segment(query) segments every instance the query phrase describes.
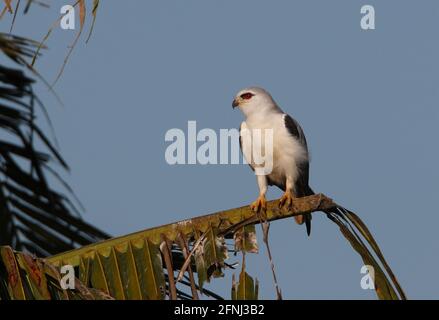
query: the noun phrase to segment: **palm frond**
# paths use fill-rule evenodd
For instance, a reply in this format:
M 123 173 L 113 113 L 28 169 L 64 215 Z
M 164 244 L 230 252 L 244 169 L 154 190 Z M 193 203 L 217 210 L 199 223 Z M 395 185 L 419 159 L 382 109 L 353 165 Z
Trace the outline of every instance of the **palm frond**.
M 34 80 L 25 75 L 24 71 L 0 65 L 0 130 L 1 134 L 0 143 L 0 244 L 12 245 L 16 250 L 26 250 L 44 256 L 60 252 L 108 238 L 107 234 L 82 220 L 78 215 L 78 211 L 69 196 L 54 190 L 50 185 L 48 175 L 56 172 L 52 169 L 52 165 L 55 161 L 59 163 L 63 169 L 68 170 L 68 166 L 50 139 L 36 123 L 37 107 L 44 108 L 34 93 L 32 87 Z M 33 41 L 19 37 L 0 34 L 0 50 L 15 63 L 26 66 L 26 60 L 34 55 L 38 44 Z M 35 145 L 43 146 L 38 151 Z
M 27 77 L 22 70 L 0 66 L 0 140 L 0 245 L 10 245 L 15 249 L 30 252 L 42 257 L 66 251 L 110 237 L 106 233 L 82 220 L 78 207 L 79 203 L 68 185 L 52 167 L 55 160 L 65 171 L 69 168 L 52 141 L 36 123 L 36 107 L 40 108 L 50 124 L 47 111 L 32 90 L 33 79 Z M 26 60 L 36 54 L 37 43 L 28 39 L 0 33 L 0 50 L 14 62 L 24 67 L 30 68 Z M 171 252 L 173 264 L 177 265 L 184 262 L 183 251 L 173 248 Z M 50 179 L 56 179 L 65 189 L 67 195 L 53 189 L 49 183 Z M 42 150 L 35 149 L 38 143 Z
M 63 289 L 60 284 L 62 276 L 59 271 L 43 259 L 36 258 L 28 254 L 17 252 L 8 246 L 0 247 L 0 299 L 5 300 L 32 300 L 36 299 L 45 300 L 111 300 L 114 298 L 100 291 L 92 288 L 88 288 L 78 279 L 74 279 L 74 289 Z
M 147 292 L 163 292 L 163 281 L 156 281 L 163 278 L 157 273 L 162 273 L 168 282 L 164 294 L 169 297 L 173 297 L 182 277 L 189 268 L 198 274 L 197 290 L 203 293 L 203 284 L 210 281 L 212 277 L 222 277 L 223 269 L 231 267 L 225 262 L 228 256 L 224 240 L 235 239 L 235 248 L 239 248 L 242 252 L 256 252 L 257 246 L 252 226 L 261 222 L 258 216 L 247 206 L 216 213 L 149 229 L 124 236 L 103 241 L 51 257 L 47 260 L 58 267 L 69 264 L 78 267 L 78 276 L 85 284 L 102 291 L 112 296 L 126 297 L 132 294 L 124 284 L 130 283 L 131 272 L 127 270 L 137 270 L 137 277 L 143 298 Z M 383 256 L 371 234 L 359 217 L 335 203 L 324 195 L 320 194 L 296 199 L 293 211 L 279 210 L 278 201 L 268 201 L 268 209 L 265 216 L 267 222 L 315 212 L 323 212 L 340 227 L 342 233 L 366 264 L 374 266 L 375 272 L 375 288 L 379 299 L 406 299 L 405 294 Z M 232 297 L 238 299 L 256 298 L 258 286 L 243 268 L 240 277 L 239 284 L 233 283 Z M 183 263 L 173 259 L 171 267 L 169 260 L 164 262 L 170 246 L 174 253 L 179 249 L 189 251 Z M 193 293 L 186 292 L 176 297 L 183 298 L 189 296 L 194 297 Z M 188 239 L 188 246 L 182 244 L 181 238 Z M 118 281 L 117 285 L 109 286 L 110 281 Z M 166 265 L 167 273 L 162 270 Z

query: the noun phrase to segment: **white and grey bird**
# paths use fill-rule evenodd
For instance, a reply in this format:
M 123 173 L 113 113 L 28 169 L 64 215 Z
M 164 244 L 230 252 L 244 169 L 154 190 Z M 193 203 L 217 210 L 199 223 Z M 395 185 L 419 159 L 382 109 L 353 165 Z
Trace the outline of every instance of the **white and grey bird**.
M 258 87 L 249 87 L 238 92 L 233 101 L 232 106 L 241 110 L 245 117 L 240 127 L 240 144 L 244 157 L 254 171 L 258 165 L 253 160 L 252 153 L 252 136 L 248 134 L 242 134 L 243 131 L 252 132 L 256 129 L 262 132 L 267 129 L 272 129 L 272 169 L 268 174 L 258 174 L 257 179 L 259 190 L 259 195 L 256 201 L 251 204 L 251 209 L 257 212 L 266 209 L 266 195 L 268 185 L 275 185 L 285 192 L 280 199 L 279 206 L 291 209 L 295 198 L 314 194 L 308 183 L 309 177 L 309 156 L 307 144 L 304 133 L 297 121 L 282 111 L 267 91 Z M 311 229 L 311 215 L 294 216 L 297 223 L 302 225 L 305 221 L 308 236 Z M 264 145 L 266 140 L 262 138 L 259 143 L 264 151 L 268 146 Z

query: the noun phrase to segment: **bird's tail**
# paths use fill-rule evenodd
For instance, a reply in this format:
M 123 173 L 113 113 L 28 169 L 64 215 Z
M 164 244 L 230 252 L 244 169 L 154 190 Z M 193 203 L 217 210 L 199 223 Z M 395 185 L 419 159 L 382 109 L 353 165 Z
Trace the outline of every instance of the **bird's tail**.
M 307 215 L 302 215 L 294 216 L 296 223 L 301 225 L 301 224 L 305 223 L 306 227 L 307 235 L 310 236 L 311 230 L 311 222 L 312 218 L 311 214 L 305 214 Z M 313 190 L 308 186 L 305 191 L 303 195 L 300 196 L 308 196 L 313 195 L 315 194 Z

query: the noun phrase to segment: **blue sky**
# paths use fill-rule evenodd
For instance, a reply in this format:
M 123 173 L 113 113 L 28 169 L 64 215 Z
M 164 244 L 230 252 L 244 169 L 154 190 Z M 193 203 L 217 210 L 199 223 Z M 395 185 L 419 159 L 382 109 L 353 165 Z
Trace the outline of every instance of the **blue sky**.
M 439 281 L 437 274 L 439 268 L 437 227 L 439 220 L 435 203 L 439 195 L 438 107 L 439 45 L 437 40 L 439 11 L 438 1 L 341 1 L 264 1 L 260 0 L 224 1 L 131 1 L 102 1 L 93 36 L 86 46 L 84 37 L 77 46 L 56 88 L 64 103 L 62 108 L 43 85 L 37 84 L 37 92 L 50 111 L 62 152 L 72 169 L 66 177 L 86 207 L 85 218 L 111 234 L 120 235 L 174 221 L 248 204 L 257 197 L 256 179 L 246 165 L 191 165 L 169 166 L 165 160 L 165 133 L 172 128 L 186 129 L 188 120 L 196 120 L 198 128 L 237 128 L 243 116 L 230 107 L 236 91 L 251 84 L 268 89 L 280 106 L 299 121 L 305 131 L 311 152 L 311 185 L 315 191 L 324 193 L 359 214 L 371 229 L 409 298 L 437 298 Z M 362 262 L 332 223 L 319 213 L 314 215 L 311 237 L 291 219 L 274 222 L 271 227 L 271 247 L 284 298 L 333 298 L 374 299 L 375 293 L 360 288 Z M 18 16 L 13 33 L 40 40 L 67 1 L 54 1 L 50 10 L 35 6 L 27 17 Z M 75 33 L 56 28 L 48 42 L 49 48 L 35 65 L 49 81 L 55 78 Z M 262 298 L 275 298 L 269 263 L 260 237 L 261 253 L 249 257 L 249 273 L 259 279 Z M 375 5 L 377 30 L 365 31 L 360 28 L 360 7 L 365 4 Z M 232 278 L 229 270 L 226 281 L 215 281 L 209 286 L 228 297 Z M 281 191 L 271 188 L 268 198 L 279 198 Z M 5 31 L 11 20 L 4 19 L 0 24 Z

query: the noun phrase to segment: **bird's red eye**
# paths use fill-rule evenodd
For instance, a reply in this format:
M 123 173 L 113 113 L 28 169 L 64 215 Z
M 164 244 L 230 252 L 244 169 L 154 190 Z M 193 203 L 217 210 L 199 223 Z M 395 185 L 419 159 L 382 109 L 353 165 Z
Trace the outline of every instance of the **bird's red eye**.
M 240 97 L 245 100 L 249 100 L 253 95 L 252 93 L 248 92 L 247 93 L 243 93 Z

